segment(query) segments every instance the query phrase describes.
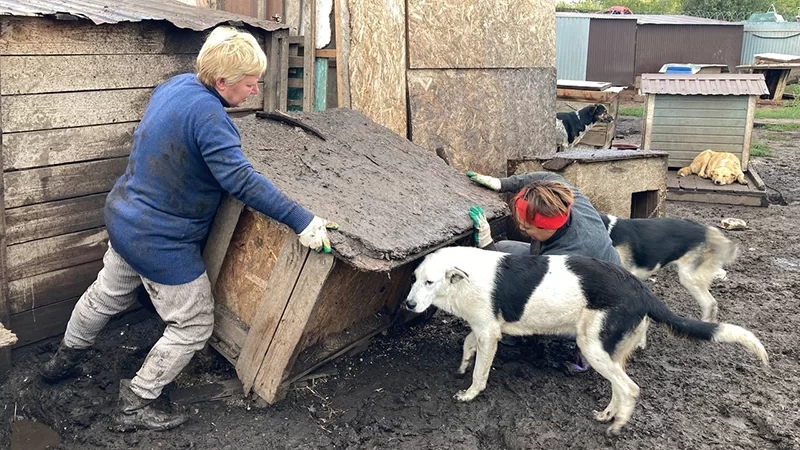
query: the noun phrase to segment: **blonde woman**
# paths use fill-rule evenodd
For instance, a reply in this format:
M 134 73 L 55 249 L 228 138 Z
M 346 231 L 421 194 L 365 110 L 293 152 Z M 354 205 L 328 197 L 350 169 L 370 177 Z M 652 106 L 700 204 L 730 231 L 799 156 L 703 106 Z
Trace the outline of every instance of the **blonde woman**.
M 197 72 L 177 75 L 156 88 L 134 135 L 134 145 L 125 174 L 121 176 L 107 197 L 104 217 L 110 240 L 98 278 L 76 304 L 59 350 L 43 367 L 42 376 L 46 381 L 57 382 L 73 374 L 80 363 L 86 360 L 98 334 L 111 317 L 125 310 L 135 302 L 135 289 L 144 284 L 158 313 L 167 325 L 163 335 L 151 350 L 134 379 L 120 381 L 119 401 L 112 428 L 121 431 L 140 429 L 166 430 L 185 423 L 187 415 L 157 409 L 153 402 L 211 336 L 214 322 L 214 302 L 209 281 L 201 254 L 222 195 L 230 194 L 251 207 L 289 226 L 299 235 L 300 243 L 317 251 L 331 252 L 327 231 L 336 227 L 287 198 L 268 180 L 255 171 L 242 153 L 239 132 L 223 108 L 241 105 L 249 96 L 258 93 L 258 80 L 266 70 L 267 58 L 252 35 L 229 27 L 219 27 L 209 34 L 197 58 Z
M 474 222 L 476 245 L 481 248 L 515 254 L 552 255 L 577 255 L 591 257 L 621 265 L 621 260 L 613 245 L 600 215 L 588 199 L 576 188 L 568 183 L 559 175 L 547 172 L 535 172 L 500 179 L 467 171 L 467 176 L 475 183 L 498 192 L 516 192 L 512 206 L 512 215 L 520 230 L 532 239 L 532 243 L 506 240 L 494 243 L 489 226 L 481 207 L 472 207 L 469 213 Z M 576 351 L 575 362 L 564 362 L 569 372 L 584 372 L 590 367 L 580 353 Z M 514 339 L 505 339 L 503 343 L 514 343 Z

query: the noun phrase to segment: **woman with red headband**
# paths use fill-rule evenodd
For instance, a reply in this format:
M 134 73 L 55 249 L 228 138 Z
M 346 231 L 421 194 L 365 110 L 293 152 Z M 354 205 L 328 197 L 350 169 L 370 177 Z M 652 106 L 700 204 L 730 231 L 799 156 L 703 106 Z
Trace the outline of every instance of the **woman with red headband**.
M 476 231 L 476 243 L 478 247 L 515 254 L 558 255 L 578 255 L 592 257 L 621 265 L 619 256 L 613 245 L 600 215 L 585 196 L 576 188 L 568 183 L 559 175 L 547 172 L 538 172 L 514 176 L 500 179 L 467 171 L 467 175 L 475 183 L 499 192 L 517 192 L 513 204 L 513 215 L 520 230 L 531 238 L 535 245 L 517 241 L 501 241 L 494 244 L 488 224 L 482 212 L 472 208 L 470 215 L 475 223 Z
M 479 206 L 472 207 L 469 212 L 475 226 L 476 245 L 480 248 L 514 254 L 553 255 L 577 255 L 591 257 L 622 265 L 619 256 L 613 245 L 600 215 L 587 198 L 560 176 L 550 172 L 537 172 L 500 179 L 467 171 L 467 176 L 475 183 L 498 192 L 517 192 L 512 205 L 512 213 L 520 230 L 532 239 L 532 243 L 506 240 L 493 243 L 490 227 L 483 211 Z M 563 363 L 570 372 L 583 372 L 589 370 L 589 365 L 576 347 L 575 360 Z

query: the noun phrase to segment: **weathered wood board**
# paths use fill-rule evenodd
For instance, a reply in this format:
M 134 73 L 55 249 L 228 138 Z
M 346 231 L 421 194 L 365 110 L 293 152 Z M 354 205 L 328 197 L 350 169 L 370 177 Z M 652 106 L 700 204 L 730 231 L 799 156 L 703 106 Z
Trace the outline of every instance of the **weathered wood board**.
M 426 68 L 502 68 L 555 67 L 555 3 L 549 0 L 501 0 L 488 2 L 483 0 L 467 0 L 456 2 L 445 2 L 434 0 L 408 0 L 408 43 L 409 65 L 411 69 Z
M 471 170 L 496 176 L 505 176 L 507 160 L 546 155 L 555 152 L 555 122 L 554 113 L 556 109 L 555 82 L 555 70 L 551 68 L 531 69 L 453 70 L 409 70 L 411 137 L 416 144 L 433 151 L 440 148 L 453 154 L 455 168 L 462 171 Z
M 349 46 L 348 64 L 351 108 L 364 114 L 379 124 L 404 137 L 407 135 L 406 86 L 406 23 L 405 2 L 401 0 L 348 0 L 350 41 Z

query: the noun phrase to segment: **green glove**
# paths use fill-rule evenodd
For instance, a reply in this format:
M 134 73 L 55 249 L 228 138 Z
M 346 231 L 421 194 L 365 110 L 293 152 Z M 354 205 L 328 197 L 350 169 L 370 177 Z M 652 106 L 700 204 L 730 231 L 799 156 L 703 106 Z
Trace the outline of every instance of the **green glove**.
M 469 211 L 469 214 L 472 219 L 475 230 L 474 236 L 476 245 L 479 248 L 483 248 L 492 243 L 493 241 L 490 226 L 483 210 L 480 206 L 472 206 Z
M 477 184 L 495 191 L 500 191 L 501 187 L 500 179 L 491 176 L 483 175 L 470 171 L 465 173 L 471 180 Z

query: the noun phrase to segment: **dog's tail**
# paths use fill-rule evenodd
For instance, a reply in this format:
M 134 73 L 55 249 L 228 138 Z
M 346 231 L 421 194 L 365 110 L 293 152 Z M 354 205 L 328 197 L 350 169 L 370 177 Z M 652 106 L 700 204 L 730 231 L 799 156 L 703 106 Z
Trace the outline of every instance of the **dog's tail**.
M 648 311 L 647 316 L 657 323 L 667 326 L 672 333 L 684 337 L 716 342 L 736 343 L 742 346 L 760 359 L 765 366 L 769 366 L 769 360 L 765 349 L 759 340 L 752 332 L 733 324 L 704 322 L 679 316 L 670 310 L 664 303 L 648 290 L 646 302 Z
M 718 229 L 710 226 L 709 226 L 706 227 L 707 233 L 707 242 L 710 249 L 716 256 L 716 259 L 722 264 L 728 264 L 733 262 L 739 256 L 739 245 L 729 239 Z

